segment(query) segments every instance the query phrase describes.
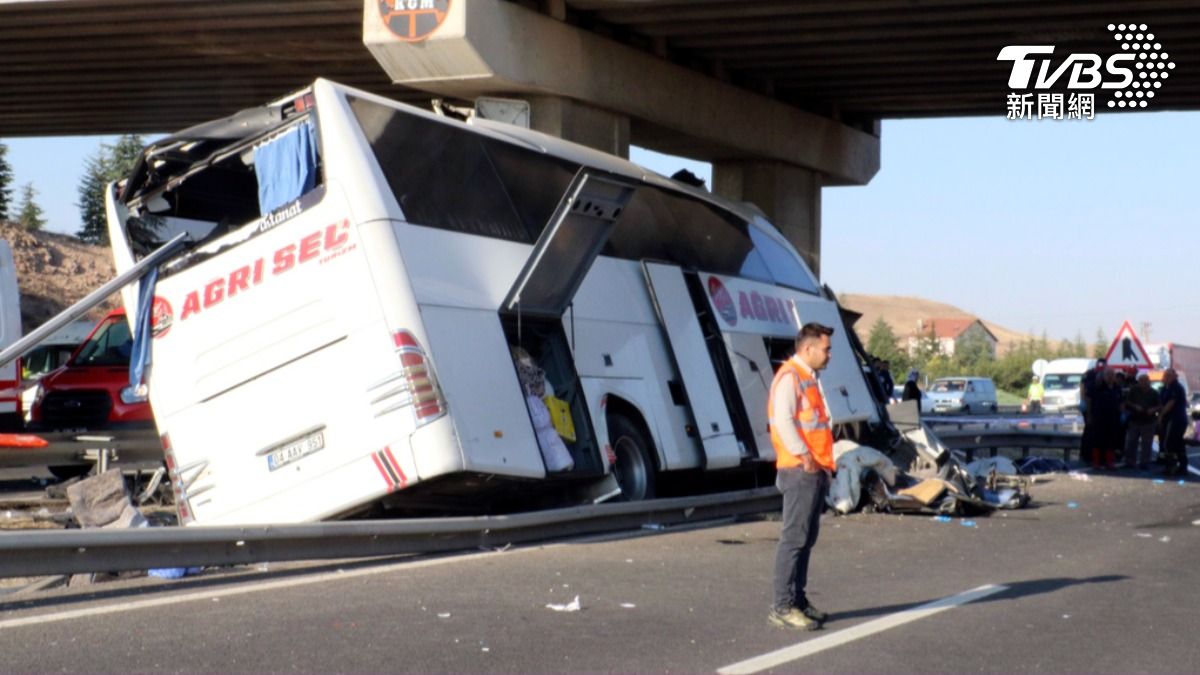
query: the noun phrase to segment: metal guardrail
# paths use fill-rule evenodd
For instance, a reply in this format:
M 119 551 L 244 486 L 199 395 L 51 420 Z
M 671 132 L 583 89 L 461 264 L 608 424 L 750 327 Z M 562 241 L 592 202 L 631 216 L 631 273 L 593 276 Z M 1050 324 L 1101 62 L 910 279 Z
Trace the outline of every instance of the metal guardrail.
M 987 451 L 991 457 L 997 457 L 1001 448 L 1010 448 L 1018 450 L 1022 459 L 1029 457 L 1031 449 L 1053 449 L 1062 451 L 1064 462 L 1069 462 L 1071 450 L 1079 450 L 1081 433 L 1052 430 L 1022 429 L 1009 427 L 1005 428 L 965 429 L 936 429 L 934 433 L 945 446 L 953 450 L 959 450 L 965 453 L 968 461 L 972 461 L 978 451 Z
M 357 558 L 489 548 L 561 537 L 632 529 L 652 524 L 666 526 L 769 511 L 780 508 L 780 493 L 772 487 L 721 494 L 626 503 L 604 504 L 498 516 L 329 522 L 306 524 L 223 527 L 196 526 L 108 530 L 41 531 L 0 534 L 0 577 L 29 576 L 306 560 Z

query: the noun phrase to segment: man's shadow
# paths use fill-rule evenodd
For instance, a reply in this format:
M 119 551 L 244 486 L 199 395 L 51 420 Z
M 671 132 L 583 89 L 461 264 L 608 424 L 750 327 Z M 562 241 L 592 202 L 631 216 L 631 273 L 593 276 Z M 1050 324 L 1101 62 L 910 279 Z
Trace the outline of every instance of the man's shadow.
M 1083 584 L 1109 583 L 1131 578 L 1125 575 L 1103 575 L 1083 579 L 1071 578 L 1054 578 L 1030 580 L 1004 584 L 1006 589 L 971 602 L 970 604 L 1008 600 L 1029 596 L 1054 592 L 1066 587 Z M 836 613 L 833 618 L 839 620 L 876 617 L 918 607 L 941 598 L 935 598 L 928 601 L 866 608 Z

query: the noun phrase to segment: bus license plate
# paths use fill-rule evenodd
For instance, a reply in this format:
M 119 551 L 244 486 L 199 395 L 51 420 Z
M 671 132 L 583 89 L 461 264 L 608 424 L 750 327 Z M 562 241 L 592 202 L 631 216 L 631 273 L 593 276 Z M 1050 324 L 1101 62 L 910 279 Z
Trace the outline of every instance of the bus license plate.
M 323 449 L 325 444 L 323 431 L 319 431 L 310 435 L 287 444 L 269 454 L 267 460 L 269 470 L 273 471 L 312 453 Z

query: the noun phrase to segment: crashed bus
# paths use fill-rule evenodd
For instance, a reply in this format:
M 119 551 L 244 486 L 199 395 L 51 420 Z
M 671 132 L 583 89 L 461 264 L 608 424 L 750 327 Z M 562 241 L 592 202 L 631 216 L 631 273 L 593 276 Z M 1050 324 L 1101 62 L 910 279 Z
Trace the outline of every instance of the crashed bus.
M 144 374 L 182 523 L 280 523 L 347 517 L 372 508 L 426 504 L 479 506 L 497 492 L 616 484 L 625 499 L 653 498 L 657 479 L 666 472 L 734 470 L 773 461 L 765 404 L 775 365 L 790 355 L 797 327 L 812 320 L 835 326 L 833 358 L 822 380 L 833 422 L 844 435 L 880 424 L 882 418 L 836 304 L 790 244 L 751 206 L 732 204 L 612 156 L 523 128 L 476 118 L 463 122 L 320 79 L 312 86 L 284 99 L 160 139 L 145 149 L 132 173 L 107 191 L 108 228 L 118 273 L 130 270 L 159 246 L 185 232 L 189 244 L 158 269 L 153 283 L 126 286 L 123 300 L 135 327 L 149 326 Z M 548 411 L 561 448 L 544 433 Z

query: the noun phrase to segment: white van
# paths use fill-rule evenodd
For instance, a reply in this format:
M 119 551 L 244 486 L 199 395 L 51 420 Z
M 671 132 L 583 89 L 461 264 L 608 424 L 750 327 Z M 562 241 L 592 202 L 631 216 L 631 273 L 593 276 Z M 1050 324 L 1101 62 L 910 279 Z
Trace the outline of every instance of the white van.
M 60 329 L 40 343 L 21 358 L 22 400 L 25 423 L 30 422 L 30 416 L 38 391 L 38 382 L 49 373 L 65 365 L 75 351 L 87 338 L 96 324 L 88 320 L 77 320 Z
M 107 201 L 110 238 L 119 273 L 178 232 L 189 231 L 196 244 L 161 268 L 153 296 L 149 392 L 183 523 L 261 523 L 305 521 L 343 516 L 374 505 L 456 504 L 479 508 L 495 492 L 601 480 L 611 473 L 630 500 L 652 496 L 659 472 L 731 469 L 773 460 L 765 405 L 775 363 L 789 355 L 799 324 L 814 321 L 836 327 L 832 362 L 822 379 L 833 422 L 847 433 L 881 422 L 835 304 L 787 241 L 758 214 L 606 154 L 529 130 L 482 120 L 462 122 L 320 79 L 312 87 L 267 106 L 195 127 L 153 143 Z M 528 353 L 574 424 L 563 440 L 571 456 L 569 471 L 549 472 L 513 352 Z M 129 286 L 124 297 L 130 316 L 138 316 L 138 289 Z
M 998 405 L 995 387 L 992 378 L 970 377 L 946 377 L 935 380 L 929 387 L 929 395 L 932 400 L 935 413 L 996 413 Z
M 1058 414 L 1079 412 L 1081 383 L 1085 373 L 1095 365 L 1095 360 L 1086 358 L 1064 358 L 1049 361 L 1043 371 L 1042 378 L 1044 393 L 1042 408 L 1045 413 Z
M 0 240 L 0 349 L 9 346 L 22 337 L 22 331 L 20 309 L 20 296 L 14 260 L 10 244 L 5 240 Z M 21 395 L 20 360 L 16 359 L 0 367 L 0 430 L 16 431 L 23 428 L 24 419 Z

